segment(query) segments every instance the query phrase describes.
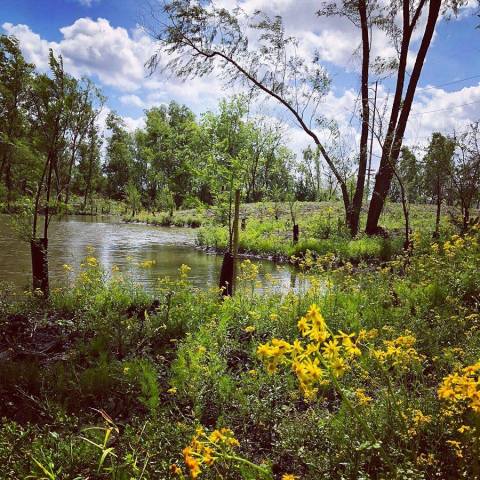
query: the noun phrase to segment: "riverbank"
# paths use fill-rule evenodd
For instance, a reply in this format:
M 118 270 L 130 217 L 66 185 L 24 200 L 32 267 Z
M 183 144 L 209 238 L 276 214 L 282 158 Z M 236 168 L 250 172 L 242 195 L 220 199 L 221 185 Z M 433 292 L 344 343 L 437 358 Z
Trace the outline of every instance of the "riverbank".
M 327 272 L 314 265 L 309 272 L 310 287 L 280 295 L 273 288 L 257 294 L 251 290 L 258 272 L 248 261 L 239 270 L 241 286 L 235 297 L 221 301 L 215 289 L 204 291 L 192 286 L 189 279 L 196 273 L 183 266 L 175 277 L 161 281 L 149 294 L 118 272 L 108 281 L 94 252 L 83 263 L 82 270 L 70 285 L 55 290 L 48 301 L 32 296 L 8 303 L 0 294 L 0 418 L 0 457 L 4 478 L 55 478 L 119 478 L 150 479 L 174 477 L 172 472 L 182 470 L 185 476 L 197 465 L 202 478 L 279 478 L 288 474 L 307 480 L 353 478 L 475 478 L 478 466 L 478 378 L 480 351 L 480 266 L 479 231 L 432 245 L 430 238 L 418 238 L 413 257 L 395 259 L 380 269 L 352 272 L 350 265 Z
M 387 237 L 371 237 L 361 234 L 352 240 L 344 226 L 342 206 L 340 202 L 297 202 L 294 207 L 295 222 L 299 227 L 299 240 L 293 243 L 293 229 L 292 214 L 289 204 L 268 202 L 242 205 L 240 211 L 242 228 L 240 233 L 239 254 L 244 257 L 268 259 L 278 262 L 287 262 L 300 263 L 308 254 L 316 257 L 333 256 L 332 263 L 337 266 L 347 262 L 357 264 L 363 261 L 371 263 L 381 263 L 389 260 L 403 249 L 404 239 L 401 204 L 388 204 L 382 217 L 382 224 L 386 228 Z M 147 212 L 141 212 L 134 217 L 124 216 L 123 221 L 144 223 L 159 226 L 189 226 L 197 229 L 197 244 L 202 250 L 212 253 L 223 253 L 228 243 L 228 229 L 225 225 L 225 212 L 212 209 L 176 211 L 172 216 L 166 213 L 151 214 Z M 432 231 L 435 217 L 434 207 L 426 205 L 410 206 L 410 217 L 411 227 L 414 232 L 425 234 Z M 442 234 L 446 235 L 452 230 L 445 217 L 442 217 Z M 366 221 L 363 214 L 362 222 Z
M 50 214 L 55 215 L 81 215 L 88 216 L 105 215 L 120 216 L 125 214 L 127 210 L 124 202 L 103 198 L 97 198 L 84 204 L 83 199 L 73 195 L 68 204 L 61 202 L 59 204 L 50 206 Z M 24 197 L 12 202 L 0 202 L 0 214 L 14 215 L 33 210 L 33 200 L 29 197 Z M 43 215 L 43 207 L 38 211 Z

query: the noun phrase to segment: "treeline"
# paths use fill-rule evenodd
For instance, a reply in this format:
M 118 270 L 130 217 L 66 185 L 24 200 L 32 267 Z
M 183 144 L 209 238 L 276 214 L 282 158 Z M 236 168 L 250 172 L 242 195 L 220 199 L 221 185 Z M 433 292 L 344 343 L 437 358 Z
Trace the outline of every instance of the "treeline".
M 469 126 L 463 133 L 453 136 L 445 136 L 439 132 L 433 133 L 427 147 L 422 151 L 418 151 L 417 156 L 411 149 L 403 147 L 398 164 L 395 168 L 396 180 L 393 184 L 389 194 L 391 199 L 396 202 L 401 202 L 403 189 L 403 200 L 411 204 L 435 204 L 437 212 L 435 230 L 435 235 L 438 236 L 439 227 L 443 204 L 453 207 L 461 213 L 460 225 L 464 231 L 472 221 L 478 221 L 478 218 L 472 218 L 472 211 L 480 209 L 480 126 L 478 122 Z M 457 221 L 455 215 L 451 215 L 452 221 Z M 453 213 L 451 208 L 448 213 Z
M 285 145 L 284 132 L 279 124 L 259 117 L 248 120 L 248 101 L 240 96 L 220 103 L 217 113 L 207 112 L 198 119 L 188 107 L 172 102 L 145 111 L 145 127 L 130 133 L 120 115 L 110 111 L 106 119 L 106 129 L 102 131 L 98 120 L 106 99 L 97 87 L 88 79 L 77 80 L 65 72 L 62 60 L 50 52 L 48 73 L 39 73 L 34 65 L 26 62 L 15 37 L 0 36 L 0 202 L 11 204 L 23 197 L 31 197 L 41 210 L 54 203 L 56 209 L 70 205 L 73 195 L 83 209 L 97 197 L 126 201 L 134 211 L 144 208 L 154 211 L 196 206 L 199 202 L 209 204 L 219 201 L 233 185 L 241 186 L 246 201 L 251 202 L 269 199 L 294 186 L 294 155 Z
M 284 128 L 270 119 L 249 115 L 248 98 L 240 96 L 221 101 L 216 112 L 205 112 L 198 119 L 188 107 L 172 102 L 145 110 L 145 127 L 129 132 L 123 119 L 114 112 L 108 113 L 104 127 L 100 125 L 99 118 L 106 100 L 97 87 L 87 78 L 77 80 L 66 73 L 61 59 L 50 52 L 50 73 L 39 73 L 34 65 L 26 62 L 14 37 L 0 35 L 0 202 L 9 205 L 25 197 L 31 198 L 39 212 L 53 205 L 57 210 L 70 205 L 74 196 L 77 209 L 84 210 L 99 197 L 126 202 L 134 213 L 143 208 L 153 212 L 225 203 L 235 188 L 241 188 L 243 201 L 286 200 L 317 201 L 337 199 L 343 196 L 341 186 L 318 148 L 308 147 L 298 159 L 288 147 Z M 435 132 L 426 151 L 402 148 L 398 163 L 392 167 L 395 173 L 389 196 L 395 202 L 402 201 L 402 186 L 408 203 L 432 203 L 437 205 L 440 218 L 441 204 L 446 203 L 461 210 L 464 225 L 468 224 L 472 209 L 478 207 L 480 186 L 479 123 L 471 125 L 462 135 L 448 137 Z M 337 158 L 336 162 L 352 201 L 358 174 L 359 158 L 348 151 Z
M 21 196 L 32 197 L 38 209 L 42 202 L 47 209 L 54 200 L 68 203 L 72 193 L 82 194 L 85 203 L 97 188 L 96 177 L 100 169 L 100 155 L 101 141 L 97 120 L 105 100 L 98 88 L 88 79 L 77 80 L 65 73 L 62 58 L 57 58 L 50 52 L 49 60 L 50 70 L 49 74 L 37 72 L 34 65 L 26 62 L 21 53 L 18 42 L 14 37 L 0 35 L 0 200 L 10 204 Z
M 104 192 L 108 197 L 119 200 L 125 199 L 134 212 L 142 206 L 153 212 L 181 207 L 187 208 L 196 206 L 200 203 L 207 204 L 219 203 L 230 190 L 232 185 L 240 186 L 248 203 L 270 199 L 273 193 L 283 189 L 292 182 L 292 171 L 294 156 L 283 142 L 283 130 L 278 126 L 263 119 L 245 120 L 248 106 L 245 98 L 239 96 L 227 101 L 221 101 L 218 113 L 208 112 L 197 119 L 190 109 L 174 102 L 145 110 L 145 127 L 129 134 L 120 116 L 110 113 L 107 119 L 107 126 L 110 134 L 107 139 L 104 171 Z

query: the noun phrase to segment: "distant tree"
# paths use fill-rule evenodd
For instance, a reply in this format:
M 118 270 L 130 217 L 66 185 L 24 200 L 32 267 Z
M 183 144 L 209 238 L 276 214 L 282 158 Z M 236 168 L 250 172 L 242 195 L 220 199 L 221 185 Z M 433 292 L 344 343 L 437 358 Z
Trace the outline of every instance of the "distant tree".
M 475 206 L 475 202 L 477 202 L 477 209 L 480 202 L 480 127 L 478 121 L 470 126 L 468 130 L 456 139 L 456 146 L 452 177 L 452 186 L 457 204 L 460 208 L 462 217 L 462 231 L 466 231 L 472 223 L 478 223 L 480 219 L 480 215 L 473 219 L 471 217 L 471 213 Z
M 27 111 L 30 97 L 30 91 L 34 65 L 27 63 L 20 50 L 18 40 L 14 37 L 0 35 L 0 181 L 4 182 L 7 194 L 6 199 L 8 203 L 12 200 L 15 188 L 20 187 L 19 182 L 25 182 L 23 186 L 25 188 L 27 180 L 23 166 L 28 163 L 30 176 L 35 178 L 35 171 L 42 168 L 31 153 L 31 147 L 27 141 L 29 126 Z
M 455 147 L 455 141 L 437 132 L 433 134 L 424 159 L 424 170 L 425 190 L 431 201 L 436 203 L 437 208 L 436 213 L 435 229 L 433 234 L 436 239 L 439 235 L 439 227 L 441 215 L 441 206 L 446 194 L 447 188 L 450 181 L 453 170 L 453 165 L 452 160 Z
M 137 214 L 141 207 L 141 195 L 136 186 L 131 182 L 129 182 L 126 187 L 125 192 L 125 200 L 128 206 L 131 208 L 133 218 Z
M 91 131 L 91 127 L 100 113 L 104 103 L 105 99 L 95 85 L 89 79 L 83 79 L 77 83 L 77 87 L 71 107 L 72 111 L 72 120 L 70 128 L 68 132 L 69 140 L 69 146 L 63 174 L 62 188 L 64 192 L 64 200 L 65 204 L 69 204 L 70 194 L 70 187 L 73 176 L 72 176 L 77 160 L 79 148 L 83 141 Z
M 79 162 L 74 175 L 76 191 L 83 196 L 83 201 L 82 208 L 85 212 L 89 199 L 91 203 L 94 194 L 100 192 L 102 185 L 101 156 L 100 152 L 102 141 L 99 135 L 98 130 L 94 122 L 92 122 L 88 130 L 86 137 L 79 146 Z
M 412 150 L 407 147 L 402 147 L 401 153 L 398 165 L 395 169 L 396 173 L 396 181 L 392 183 L 390 191 L 390 198 L 396 202 L 401 202 L 401 190 L 400 183 L 397 178 L 397 174 L 401 179 L 409 203 L 413 204 L 422 202 L 424 195 L 424 190 L 423 167 L 416 157 Z
M 303 190 L 302 196 L 304 200 L 317 201 L 321 201 L 322 177 L 320 155 L 317 149 L 313 149 L 309 145 L 302 153 L 302 157 L 297 168 L 300 175 L 298 184 L 296 189 Z
M 107 141 L 105 162 L 103 168 L 106 178 L 106 193 L 109 197 L 118 200 L 122 200 L 125 196 L 126 188 L 129 183 L 134 182 L 133 155 L 133 144 L 132 137 L 126 129 L 126 125 L 122 118 L 112 111 L 107 117 L 106 122 L 107 129 L 110 131 L 110 136 Z

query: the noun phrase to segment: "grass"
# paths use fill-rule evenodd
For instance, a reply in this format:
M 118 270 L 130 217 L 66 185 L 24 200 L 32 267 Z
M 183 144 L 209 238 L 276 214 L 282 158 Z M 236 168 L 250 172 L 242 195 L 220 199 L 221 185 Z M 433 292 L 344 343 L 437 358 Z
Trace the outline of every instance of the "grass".
M 196 228 L 200 227 L 205 220 L 202 214 L 200 214 L 195 210 L 180 210 L 171 215 L 165 212 L 160 212 L 156 214 L 145 211 L 142 211 L 135 215 L 123 215 L 122 220 L 128 223 L 136 222 L 140 223 L 144 223 L 156 226 L 169 227 L 171 226 Z
M 288 260 L 292 257 L 303 258 L 307 251 L 318 256 L 335 255 L 337 263 L 381 260 L 385 261 L 391 259 L 393 255 L 400 253 L 404 244 L 402 213 L 401 206 L 397 204 L 388 204 L 382 217 L 382 224 L 389 232 L 389 238 L 369 237 L 361 233 L 352 240 L 344 226 L 342 205 L 338 202 L 327 202 L 317 203 L 309 202 L 296 204 L 296 220 L 300 228 L 300 237 L 298 243 L 292 242 L 292 222 L 287 204 L 260 203 L 242 206 L 241 217 L 245 219 L 245 229 L 240 232 L 239 250 L 241 254 L 254 255 L 281 260 Z M 224 250 L 228 242 L 228 229 L 217 221 L 205 222 L 197 236 L 197 243 L 202 247 L 215 250 Z M 435 214 L 433 206 L 411 206 L 411 226 L 414 231 L 426 234 L 431 232 Z M 445 217 L 441 225 L 444 230 L 449 228 Z M 365 221 L 365 214 L 362 215 L 362 226 Z
M 144 292 L 119 271 L 108 281 L 97 262 L 87 262 L 73 284 L 53 292 L 48 302 L 34 295 L 14 301 L 0 295 L 0 417 L 1 478 L 97 479 L 169 479 L 176 468 L 188 476 L 197 462 L 201 478 L 251 479 L 262 478 L 342 479 L 347 478 L 380 479 L 479 478 L 480 413 L 478 375 L 480 354 L 480 233 L 477 229 L 464 237 L 445 238 L 432 246 L 431 234 L 416 235 L 413 256 L 393 256 L 391 261 L 375 269 L 361 262 L 354 271 L 349 264 L 325 271 L 322 257 L 308 256 L 309 287 L 281 294 L 270 288 L 256 294 L 251 288 L 257 274 L 247 261 L 240 270 L 240 286 L 235 296 L 222 301 L 216 290 L 200 291 L 189 285 L 187 268 L 180 271 L 177 279 L 161 281 L 154 295 Z M 318 306 L 330 335 L 351 334 L 362 355 L 348 356 L 343 338 L 339 338 L 339 355 L 347 364 L 334 376 L 333 357 L 321 354 L 329 342 L 302 335 L 296 324 L 314 303 Z M 313 367 L 301 375 L 291 368 L 292 350 L 271 349 L 275 338 L 290 344 L 317 345 L 307 356 L 322 372 L 317 378 Z M 360 258 L 374 247 L 352 247 Z M 215 458 L 211 466 L 205 448 L 211 448 Z M 309 396 L 303 385 L 317 391 Z M 268 355 L 257 355 L 260 345 Z

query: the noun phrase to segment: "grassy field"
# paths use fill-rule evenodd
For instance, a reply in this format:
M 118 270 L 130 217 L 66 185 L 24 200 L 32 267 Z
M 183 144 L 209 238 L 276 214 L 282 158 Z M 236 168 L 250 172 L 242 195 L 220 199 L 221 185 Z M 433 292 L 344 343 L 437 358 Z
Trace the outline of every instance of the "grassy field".
M 216 290 L 199 291 L 188 283 L 189 268 L 182 266 L 177 279 L 161 281 L 153 295 L 133 285 L 121 271 L 107 281 L 94 252 L 89 252 L 80 275 L 67 287 L 54 291 L 48 301 L 34 295 L 11 302 L 6 285 L 0 296 L 0 418 L 0 477 L 7 479 L 162 479 L 166 478 L 245 479 L 472 479 L 480 476 L 480 275 L 479 229 L 433 243 L 426 224 L 426 234 L 416 233 L 413 255 L 397 257 L 377 268 L 353 269 L 351 264 L 325 271 L 322 257 L 310 257 L 306 274 L 310 280 L 308 289 L 281 295 L 270 290 L 258 295 L 251 288 L 257 274 L 255 265 L 245 260 L 240 270 L 240 286 L 235 296 L 222 301 Z M 416 223 L 423 226 L 426 216 L 420 211 Z

